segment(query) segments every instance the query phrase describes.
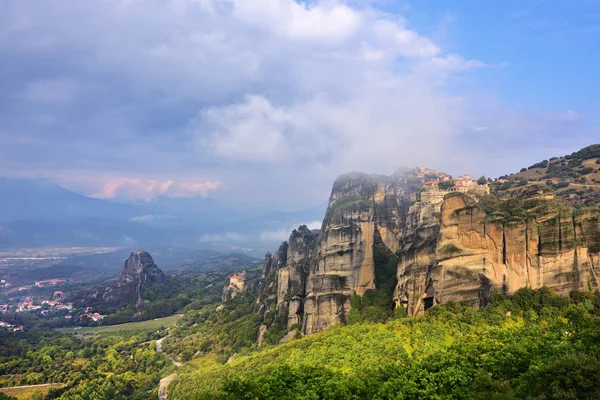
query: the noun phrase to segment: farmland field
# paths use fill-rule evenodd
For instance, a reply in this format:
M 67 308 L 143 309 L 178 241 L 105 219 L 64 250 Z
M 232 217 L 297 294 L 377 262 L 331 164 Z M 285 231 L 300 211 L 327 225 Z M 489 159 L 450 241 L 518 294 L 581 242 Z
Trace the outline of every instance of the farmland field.
M 41 398 L 45 397 L 49 390 L 51 386 L 58 387 L 62 386 L 63 384 L 58 383 L 54 384 L 33 385 L 17 387 L 4 388 L 0 388 L 0 392 L 6 395 L 10 396 L 15 397 L 20 400 L 28 400 L 34 398 Z
M 60 328 L 56 330 L 65 333 L 90 334 L 111 333 L 131 331 L 154 330 L 164 326 L 165 327 L 173 325 L 182 315 L 172 315 L 172 316 L 150 320 L 116 325 L 91 327 Z

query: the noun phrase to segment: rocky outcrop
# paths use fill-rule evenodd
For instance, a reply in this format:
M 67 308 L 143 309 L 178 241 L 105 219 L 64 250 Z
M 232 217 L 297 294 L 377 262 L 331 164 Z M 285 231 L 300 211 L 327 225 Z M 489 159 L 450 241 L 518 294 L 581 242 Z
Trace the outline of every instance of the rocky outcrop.
M 166 278 L 164 274 L 155 263 L 151 255 L 144 251 L 139 250 L 131 253 L 124 263 L 122 272 L 117 280 L 107 285 L 99 286 L 90 291 L 78 294 L 76 299 L 72 300 L 76 305 L 97 306 L 105 308 L 117 307 L 128 304 L 135 304 L 138 312 L 142 310 L 143 306 L 142 294 L 144 290 L 166 282 Z
M 310 263 L 313 257 L 318 231 L 312 231 L 303 225 L 293 231 L 288 241 L 283 242 L 278 250 L 272 257 L 270 253 L 266 253 L 263 271 L 259 285 L 259 293 L 254 311 L 262 315 L 269 325 L 276 323 L 290 330 L 295 325 L 300 325 L 302 320 L 304 300 L 306 296 L 306 281 L 309 271 Z
M 283 242 L 273 256 L 268 252 L 266 253 L 262 272 L 258 287 L 258 296 L 254 308 L 254 312 L 263 315 L 265 318 L 270 311 L 272 313 L 271 306 L 275 307 L 277 303 L 277 291 L 278 270 L 284 267 L 287 259 L 288 242 Z
M 382 243 L 392 250 L 397 249 L 411 195 L 407 175 L 401 174 L 392 177 L 354 173 L 342 176 L 336 180 L 331 195 L 327 212 L 320 232 L 312 232 L 303 226 L 293 232 L 288 242 L 283 242 L 275 256 L 266 255 L 255 311 L 264 315 L 268 321 L 267 315 L 273 305 L 279 319 L 285 319 L 287 328 L 301 326 L 302 334 L 311 334 L 343 320 L 350 309 L 350 298 L 355 292 L 361 295 L 367 290 L 375 287 L 375 268 L 373 258 L 373 247 L 375 243 Z
M 315 333 L 345 320 L 352 306 L 351 300 L 381 286 L 385 294 L 389 293 L 398 307 L 404 307 L 409 316 L 419 315 L 432 306 L 452 301 L 466 303 L 476 307 L 486 304 L 495 289 L 510 295 L 522 287 L 538 288 L 545 285 L 563 296 L 574 290 L 594 290 L 600 287 L 598 272 L 600 264 L 600 228 L 598 207 L 577 209 L 567 202 L 536 195 L 499 199 L 480 188 L 481 184 L 469 179 L 472 189 L 450 186 L 441 196 L 421 196 L 421 190 L 440 193 L 439 188 L 451 179 L 448 175 L 419 167 L 415 170 L 388 176 L 354 173 L 341 176 L 335 181 L 321 230 L 316 234 L 303 227 L 293 232 L 289 241 L 283 243 L 273 257 L 267 253 L 255 311 L 263 315 L 267 328 L 277 321 L 289 330 L 300 326 L 303 335 Z M 387 253 L 386 266 L 379 270 L 373 255 Z M 396 256 L 398 263 L 394 279 L 393 267 L 396 257 L 392 262 L 391 280 L 389 261 Z M 424 183 L 433 176 L 439 179 Z
M 397 274 L 398 284 L 395 299 L 398 305 L 405 306 L 409 316 L 422 314 L 429 307 L 451 301 L 463 302 L 477 307 L 486 304 L 492 291 L 497 290 L 510 294 L 523 287 L 537 288 L 545 286 L 562 295 L 567 295 L 572 290 L 594 290 L 599 287 L 598 272 L 600 258 L 598 210 L 578 211 L 567 204 L 557 201 L 540 201 L 533 203 L 519 216 L 487 212 L 470 197 L 459 194 L 446 196 L 441 206 L 438 220 L 419 224 L 403 237 Z M 520 207 L 505 203 L 506 211 L 513 207 Z M 422 213 L 424 209 L 413 209 L 416 214 Z
M 343 320 L 350 309 L 350 298 L 354 292 L 362 296 L 367 290 L 375 288 L 375 267 L 373 257 L 373 246 L 380 241 L 393 252 L 397 249 L 404 225 L 406 212 L 411 196 L 411 192 L 407 175 L 400 174 L 391 177 L 353 173 L 340 177 L 335 181 L 324 220 L 308 275 L 304 306 L 302 330 L 304 334 L 315 333 Z
M 287 329 L 291 329 L 295 325 L 301 326 L 303 311 L 303 306 L 306 295 L 306 280 L 308 276 L 311 261 L 314 252 L 318 231 L 311 231 L 304 225 L 293 231 L 289 239 L 288 244 L 287 259 L 284 267 L 278 269 L 277 282 L 277 309 L 282 318 L 286 318 L 286 323 Z

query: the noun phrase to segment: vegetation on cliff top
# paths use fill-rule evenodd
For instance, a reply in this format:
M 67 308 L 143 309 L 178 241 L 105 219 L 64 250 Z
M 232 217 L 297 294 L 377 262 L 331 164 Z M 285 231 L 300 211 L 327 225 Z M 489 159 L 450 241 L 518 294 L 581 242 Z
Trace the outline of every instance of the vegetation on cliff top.
M 520 172 L 501 177 L 493 182 L 492 189 L 499 197 L 510 198 L 552 197 L 566 200 L 576 206 L 586 205 L 591 206 L 600 204 L 600 144 L 595 144 L 563 157 L 556 157 L 536 163 L 527 168 L 523 168 Z

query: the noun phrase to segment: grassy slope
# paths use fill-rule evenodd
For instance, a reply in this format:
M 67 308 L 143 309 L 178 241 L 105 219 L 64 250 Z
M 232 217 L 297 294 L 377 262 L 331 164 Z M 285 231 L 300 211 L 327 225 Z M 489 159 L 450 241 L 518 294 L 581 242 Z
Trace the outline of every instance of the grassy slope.
M 584 347 L 571 336 L 573 329 L 568 318 L 559 317 L 556 309 L 539 313 L 515 310 L 510 314 L 503 306 L 480 310 L 465 308 L 449 312 L 446 307 L 440 308 L 432 315 L 411 319 L 393 320 L 384 324 L 366 323 L 348 326 L 338 326 L 323 332 L 245 356 L 241 356 L 224 365 L 217 363 L 213 356 L 197 359 L 182 369 L 171 390 L 176 399 L 221 398 L 219 392 L 229 376 L 254 381 L 278 374 L 282 366 L 297 368 L 307 367 L 341 376 L 337 382 L 345 382 L 351 385 L 368 387 L 371 378 L 371 390 L 380 390 L 391 378 L 387 377 L 373 383 L 373 377 L 398 374 L 407 371 L 406 381 L 418 387 L 410 398 L 427 397 L 426 390 L 450 390 L 445 398 L 462 398 L 448 382 L 456 381 L 457 390 L 463 390 L 475 379 L 489 379 L 493 387 L 490 392 L 498 391 L 505 381 L 518 387 L 520 377 L 545 365 L 550 361 Z M 391 387 L 392 399 L 399 391 L 398 387 Z M 426 383 L 420 382 L 422 374 L 427 375 Z M 362 393 L 357 398 L 374 398 Z M 592 353 L 600 350 L 587 347 Z M 276 398 L 266 395 L 265 399 Z

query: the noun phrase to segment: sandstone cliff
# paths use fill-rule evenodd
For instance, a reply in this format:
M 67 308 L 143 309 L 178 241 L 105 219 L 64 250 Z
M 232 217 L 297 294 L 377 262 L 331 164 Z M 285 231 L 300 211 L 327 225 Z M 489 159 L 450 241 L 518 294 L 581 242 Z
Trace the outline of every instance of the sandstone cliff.
M 405 211 L 411 199 L 411 192 L 407 175 L 399 174 L 393 177 L 354 173 L 340 176 L 334 183 L 327 210 L 308 273 L 303 314 L 303 334 L 315 333 L 343 320 L 351 308 L 350 298 L 354 292 L 362 296 L 367 290 L 375 288 L 375 267 L 373 257 L 373 246 L 380 241 L 392 251 L 397 249 L 404 225 Z
M 304 225 L 293 231 L 288 241 L 282 243 L 278 251 L 272 256 L 268 252 L 265 257 L 265 262 L 259 286 L 259 293 L 255 308 L 255 312 L 263 315 L 265 320 L 269 326 L 276 324 L 287 330 L 300 326 L 302 320 L 303 306 L 306 295 L 306 280 L 319 231 L 311 231 Z
M 600 226 L 598 205 L 587 202 L 585 208 L 561 191 L 559 196 L 548 196 L 546 190 L 553 190 L 549 182 L 540 196 L 539 182 L 519 182 L 519 191 L 506 196 L 495 181 L 492 195 L 485 179 L 476 181 L 465 175 L 453 180 L 449 175 L 421 167 L 389 176 L 354 173 L 340 176 L 334 183 L 325 217 L 318 236 L 302 227 L 294 231 L 288 242 L 284 242 L 274 256 L 267 253 L 255 311 L 264 315 L 266 328 L 277 322 L 288 329 L 301 325 L 303 335 L 311 334 L 346 320 L 357 299 L 378 290 L 378 286 L 395 288 L 389 297 L 410 316 L 419 315 L 432 306 L 452 301 L 464 302 L 477 307 L 487 303 L 494 289 L 510 295 L 520 288 L 547 286 L 563 296 L 574 290 L 594 290 L 599 288 L 598 271 L 600 264 Z M 397 269 L 390 279 L 389 266 L 383 271 L 373 256 L 383 252 L 385 261 L 397 260 Z M 582 167 L 588 168 L 594 160 L 583 160 Z
M 397 248 L 410 199 L 417 196 L 410 188 L 409 176 L 401 174 L 392 177 L 354 173 L 341 176 L 336 180 L 330 198 L 328 209 L 321 229 L 318 233 L 310 231 L 304 226 L 293 232 L 289 241 L 283 243 L 273 257 L 267 253 L 255 311 L 264 315 L 270 323 L 274 317 L 267 318 L 267 313 L 276 311 L 278 318 L 285 319 L 288 329 L 295 325 L 301 326 L 303 334 L 314 333 L 343 320 L 350 309 L 350 298 L 354 292 L 361 295 L 367 290 L 375 288 L 375 267 L 373 259 L 373 246 L 379 242 L 393 250 Z
M 520 204 L 502 202 L 503 212 L 488 212 L 471 198 L 462 194 L 448 195 L 441 204 L 437 218 L 423 221 L 402 238 L 399 266 L 397 272 L 398 285 L 395 298 L 397 303 L 406 307 L 409 315 L 418 315 L 431 306 L 452 301 L 462 301 L 474 306 L 485 305 L 493 288 L 510 294 L 522 287 L 538 288 L 544 286 L 551 288 L 559 294 L 566 295 L 572 290 L 594 290 L 599 287 L 598 272 L 600 257 L 598 209 L 576 210 L 567 203 L 556 201 L 527 201 Z M 417 205 L 410 210 L 416 215 L 427 213 L 426 209 Z

